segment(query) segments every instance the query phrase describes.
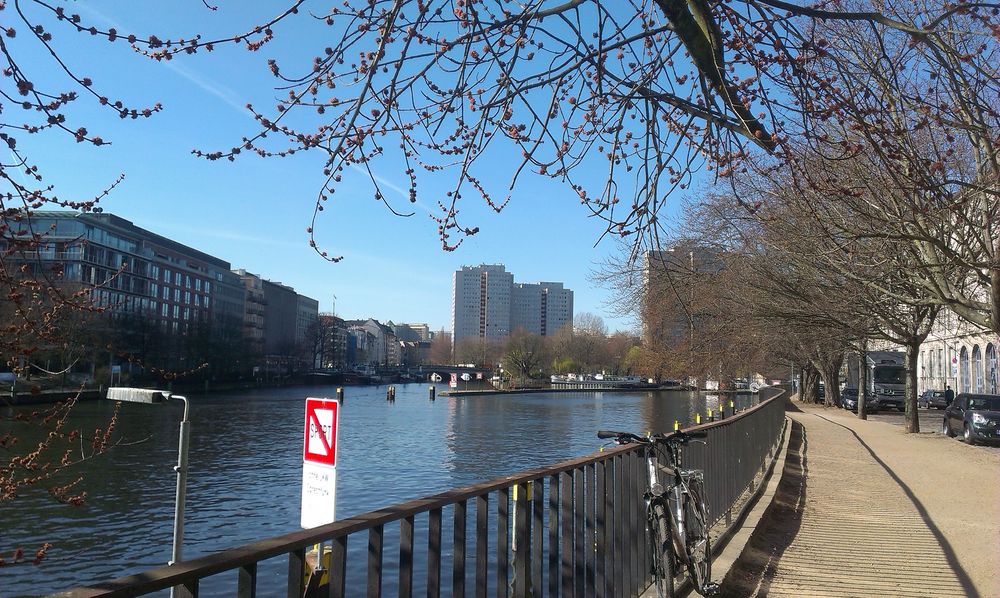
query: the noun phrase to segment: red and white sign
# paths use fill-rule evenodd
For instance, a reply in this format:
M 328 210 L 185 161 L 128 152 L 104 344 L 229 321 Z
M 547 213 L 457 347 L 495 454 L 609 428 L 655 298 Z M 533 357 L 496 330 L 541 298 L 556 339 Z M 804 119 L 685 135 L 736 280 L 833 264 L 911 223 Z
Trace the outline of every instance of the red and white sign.
M 335 400 L 315 398 L 306 398 L 304 431 L 301 524 L 302 528 L 312 528 L 333 522 L 335 518 L 337 443 L 339 435 L 339 419 L 340 403 Z
M 336 467 L 336 455 L 339 403 L 335 400 L 306 398 L 305 433 L 303 457 L 304 461 L 312 462 Z
M 456 373 L 451 373 L 450 375 L 450 379 L 449 386 L 452 388 L 457 388 L 458 384 L 458 374 Z

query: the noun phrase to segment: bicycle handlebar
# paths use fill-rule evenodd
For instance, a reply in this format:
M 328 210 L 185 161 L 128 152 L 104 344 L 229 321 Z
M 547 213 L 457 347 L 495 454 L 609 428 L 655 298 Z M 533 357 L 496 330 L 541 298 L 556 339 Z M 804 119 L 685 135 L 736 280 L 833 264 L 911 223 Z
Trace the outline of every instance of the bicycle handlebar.
M 653 434 L 648 437 L 642 437 L 630 432 L 601 430 L 597 432 L 598 438 L 605 439 L 614 439 L 620 444 L 626 444 L 630 442 L 634 442 L 648 444 L 659 441 L 679 444 L 684 445 L 688 444 L 691 440 L 707 438 L 707 433 L 703 432 L 687 432 L 679 431 L 669 434 Z

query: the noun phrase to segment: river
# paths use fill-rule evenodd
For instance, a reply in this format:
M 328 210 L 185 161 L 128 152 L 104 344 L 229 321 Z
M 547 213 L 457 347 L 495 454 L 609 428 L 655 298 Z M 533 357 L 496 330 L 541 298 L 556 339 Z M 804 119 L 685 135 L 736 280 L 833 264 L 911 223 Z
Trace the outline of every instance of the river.
M 337 516 L 347 517 L 406 500 L 591 453 L 601 446 L 595 430 L 669 431 L 676 419 L 685 425 L 719 399 L 714 395 L 684 392 L 601 392 L 551 393 L 453 398 L 441 396 L 429 402 L 426 384 L 398 385 L 395 403 L 385 401 L 386 387 L 347 387 L 342 411 L 338 463 Z M 77 467 L 89 497 L 81 507 L 58 504 L 41 488 L 26 490 L 15 500 L 0 505 L 0 554 L 6 558 L 17 545 L 31 554 L 45 541 L 54 545 L 41 565 L 0 566 L 0 596 L 40 595 L 122 576 L 167 563 L 170 553 L 180 403 L 160 405 L 122 404 L 114 449 Z M 262 390 L 230 395 L 191 396 L 191 438 L 184 552 L 185 560 L 299 529 L 304 397 L 335 395 L 332 386 Z M 109 420 L 114 406 L 109 400 L 78 404 L 72 415 L 72 425 L 89 431 Z M 203 587 L 203 595 L 212 595 L 211 578 Z M 5 417 L 23 408 L 5 408 Z M 751 397 L 741 394 L 738 401 L 744 405 Z

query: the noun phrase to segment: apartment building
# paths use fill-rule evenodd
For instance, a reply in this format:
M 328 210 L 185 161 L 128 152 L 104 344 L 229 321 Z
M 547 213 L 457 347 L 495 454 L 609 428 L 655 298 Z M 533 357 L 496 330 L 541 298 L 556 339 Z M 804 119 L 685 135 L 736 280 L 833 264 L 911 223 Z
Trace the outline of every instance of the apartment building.
M 564 288 L 562 283 L 548 282 L 529 284 L 514 282 L 513 274 L 506 271 L 505 266 L 499 264 L 477 266 L 464 266 L 453 274 L 453 312 L 452 324 L 455 344 L 467 338 L 503 339 L 519 327 L 533 333 L 546 336 L 555 333 L 559 328 L 572 324 L 573 304 L 573 291 Z

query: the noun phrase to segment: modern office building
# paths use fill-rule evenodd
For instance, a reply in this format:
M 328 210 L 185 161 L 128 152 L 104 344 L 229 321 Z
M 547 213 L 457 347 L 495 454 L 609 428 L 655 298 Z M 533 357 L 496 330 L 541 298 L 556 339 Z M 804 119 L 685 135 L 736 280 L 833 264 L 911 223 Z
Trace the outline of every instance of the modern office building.
M 94 302 L 114 316 L 133 315 L 154 322 L 167 332 L 187 334 L 197 323 L 242 323 L 246 293 L 238 278 L 231 274 L 228 262 L 144 229 L 123 218 L 106 213 L 40 211 L 32 213 L 30 220 L 31 231 L 10 231 L 15 236 L 39 232 L 44 233 L 40 242 L 32 252 L 11 255 L 12 260 L 22 263 L 37 277 L 50 276 L 58 262 L 60 275 L 53 283 L 81 289 L 89 288 Z
M 513 274 L 506 271 L 503 265 L 465 266 L 455 272 L 453 279 L 453 326 L 454 342 L 458 343 L 467 338 L 503 339 L 520 327 L 532 333 L 548 336 L 563 326 L 572 324 L 573 302 L 573 292 L 559 283 L 546 282 L 534 284 L 514 283 Z

